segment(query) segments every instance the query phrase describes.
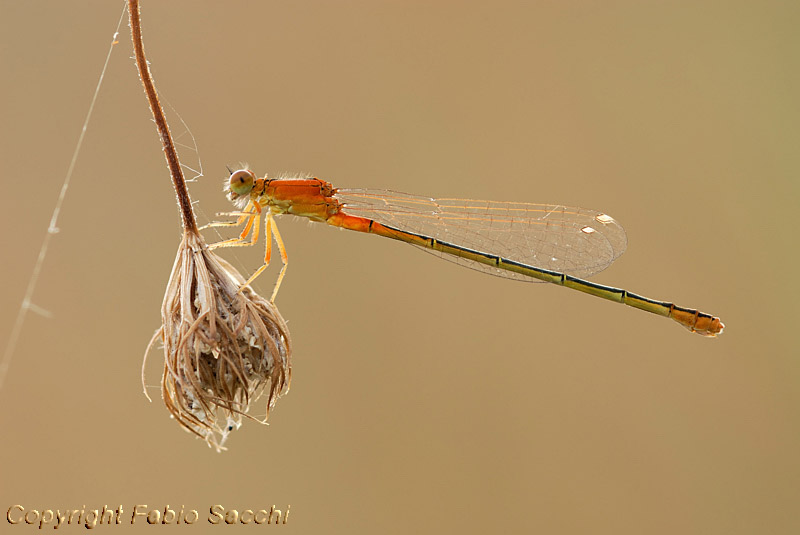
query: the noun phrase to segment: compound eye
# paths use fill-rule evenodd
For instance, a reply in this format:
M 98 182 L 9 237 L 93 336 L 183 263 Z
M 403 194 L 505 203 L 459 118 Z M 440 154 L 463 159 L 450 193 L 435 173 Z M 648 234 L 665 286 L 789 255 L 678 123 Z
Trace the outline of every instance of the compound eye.
M 253 188 L 255 177 L 252 171 L 245 169 L 234 171 L 230 176 L 229 185 L 230 191 L 238 195 L 248 195 Z

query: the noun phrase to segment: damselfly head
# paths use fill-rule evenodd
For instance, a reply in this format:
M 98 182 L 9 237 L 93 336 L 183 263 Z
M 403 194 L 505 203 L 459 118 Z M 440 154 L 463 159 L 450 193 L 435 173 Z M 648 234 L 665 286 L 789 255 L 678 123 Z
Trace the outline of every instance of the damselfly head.
M 248 169 L 240 169 L 235 171 L 231 172 L 230 176 L 226 183 L 225 189 L 228 199 L 235 203 L 243 197 L 247 197 L 252 190 L 255 182 L 255 174 Z

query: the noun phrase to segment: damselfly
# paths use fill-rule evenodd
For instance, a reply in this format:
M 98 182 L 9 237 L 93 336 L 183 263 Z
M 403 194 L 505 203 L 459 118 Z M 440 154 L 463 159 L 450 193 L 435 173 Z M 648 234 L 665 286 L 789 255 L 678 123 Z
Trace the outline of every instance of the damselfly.
M 245 226 L 238 237 L 217 243 L 210 247 L 253 246 L 259 238 L 261 214 L 265 214 L 266 251 L 264 263 L 244 285 L 250 284 L 269 264 L 273 237 L 279 250 L 283 265 L 272 295 L 274 301 L 286 271 L 288 259 L 274 216 L 284 214 L 300 216 L 336 227 L 382 236 L 408 243 L 462 265 L 498 276 L 525 281 L 543 281 L 570 288 L 672 319 L 695 333 L 712 337 L 722 332 L 724 326 L 720 319 L 705 313 L 637 295 L 626 290 L 597 284 L 582 279 L 605 269 L 623 253 L 627 243 L 625 231 L 615 219 L 604 213 L 570 206 L 460 199 L 436 199 L 383 190 L 349 189 L 335 188 L 328 182 L 312 177 L 257 178 L 249 168 L 232 171 L 226 185 L 227 196 L 240 210 L 219 215 L 238 216 L 237 221 L 212 223 L 206 226 Z

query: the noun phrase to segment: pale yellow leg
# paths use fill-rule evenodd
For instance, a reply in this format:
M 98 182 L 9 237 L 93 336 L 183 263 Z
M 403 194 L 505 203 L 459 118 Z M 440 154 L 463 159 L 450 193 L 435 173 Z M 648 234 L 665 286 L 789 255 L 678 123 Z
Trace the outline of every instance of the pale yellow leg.
M 217 221 L 211 222 L 201 227 L 200 230 L 213 227 L 238 226 L 244 223 L 247 218 L 252 216 L 255 207 L 253 202 L 251 200 L 242 212 L 223 212 L 215 214 L 218 216 L 234 216 L 238 218 L 236 222 L 221 222 Z
M 247 222 L 244 228 L 238 238 L 234 238 L 213 244 L 209 245 L 209 249 L 214 249 L 224 247 L 228 247 L 251 246 L 256 244 L 258 240 L 260 227 L 260 219 L 261 207 L 258 205 L 254 205 L 256 213 L 246 211 L 241 213 L 239 221 L 243 221 L 246 217 Z M 252 228 L 252 235 L 249 241 L 244 240 L 250 232 Z
M 270 302 L 274 303 L 277 294 L 288 265 L 288 256 L 281 236 L 273 220 L 272 228 L 274 232 L 275 241 L 278 247 L 283 265 L 277 280 L 271 297 Z M 269 218 L 272 219 L 272 215 L 270 212 Z
M 288 264 L 288 258 L 283 241 L 277 228 L 272 212 L 268 212 L 266 217 L 265 230 L 266 247 L 264 264 L 246 281 L 242 288 L 246 287 L 256 279 L 269 265 L 271 259 L 272 241 L 273 234 L 280 253 L 283 266 L 276 282 L 270 301 L 274 303 L 274 301 L 283 278 Z
M 220 216 L 230 216 L 239 218 L 235 221 L 213 221 L 206 224 L 199 228 L 200 231 L 208 228 L 217 227 L 238 226 L 244 223 L 248 217 L 252 216 L 252 212 L 222 212 L 215 215 Z
M 260 219 L 260 214 L 254 214 L 248 218 L 247 222 L 240 234 L 239 239 L 244 241 L 249 232 L 253 227 L 253 235 L 251 241 L 254 245 L 257 241 L 258 235 L 258 230 Z

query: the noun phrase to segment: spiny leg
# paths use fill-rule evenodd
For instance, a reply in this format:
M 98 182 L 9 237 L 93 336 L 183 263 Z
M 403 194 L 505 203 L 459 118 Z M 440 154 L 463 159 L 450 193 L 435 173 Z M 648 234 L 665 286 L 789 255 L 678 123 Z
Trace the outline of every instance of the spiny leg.
M 271 297 L 270 302 L 274 303 L 277 294 L 288 265 L 288 256 L 281 236 L 276 225 L 275 226 L 272 214 L 270 212 L 269 218 L 272 222 L 272 230 L 274 230 L 274 237 L 280 253 L 283 266 L 277 280 Z
M 215 214 L 218 216 L 234 216 L 238 218 L 236 221 L 231 221 L 227 222 L 221 221 L 213 221 L 203 226 L 198 230 L 203 230 L 207 228 L 215 227 L 238 226 L 244 223 L 247 218 L 252 216 L 254 212 L 254 203 L 250 200 L 243 211 L 235 212 L 223 212 Z
M 245 240 L 246 236 L 250 232 L 255 220 L 255 227 L 253 231 L 252 243 L 255 244 L 257 240 L 258 234 L 258 227 L 260 219 L 259 217 L 261 212 L 260 206 L 253 205 L 256 206 L 256 213 L 252 215 L 248 216 L 247 224 L 246 224 L 239 237 L 240 240 Z
M 242 237 L 234 238 L 213 244 L 209 245 L 209 249 L 212 249 L 228 247 L 247 247 L 255 245 L 257 243 L 260 231 L 260 218 L 255 216 L 249 223 L 253 223 L 253 232 L 250 240 L 244 240 Z
M 250 201 L 243 211 L 239 212 L 226 212 L 216 214 L 223 216 L 235 216 L 239 219 L 233 222 L 221 222 L 215 221 L 203 226 L 200 230 L 211 227 L 219 227 L 238 226 L 247 222 L 243 230 L 240 234 L 238 238 L 226 240 L 209 245 L 209 249 L 214 249 L 218 247 L 224 247 L 244 245 L 252 245 L 249 243 L 242 243 L 252 227 L 254 217 L 260 212 L 260 207 Z
M 238 226 L 244 223 L 246 219 L 252 215 L 252 212 L 222 212 L 215 214 L 218 216 L 226 216 L 237 217 L 237 221 L 212 221 L 200 227 L 199 230 L 203 230 L 214 227 L 221 227 Z
M 228 247 L 251 246 L 256 244 L 258 240 L 260 227 L 260 220 L 261 208 L 259 204 L 254 204 L 255 209 L 255 213 L 244 212 L 240 218 L 248 218 L 247 223 L 238 238 L 234 238 L 210 245 L 209 248 L 212 249 L 223 247 Z M 245 241 L 246 237 L 252 228 L 252 235 L 250 241 Z
M 239 292 L 252 283 L 269 265 L 271 257 L 272 233 L 272 215 L 270 211 L 267 212 L 265 227 L 265 234 L 266 248 L 264 264 L 254 272 L 248 280 L 240 287 Z
M 242 289 L 254 281 L 270 264 L 272 247 L 272 237 L 274 232 L 275 241 L 278 246 L 283 266 L 276 282 L 270 302 L 274 302 L 276 296 L 287 267 L 288 259 L 283 241 L 277 228 L 272 212 L 268 212 L 266 217 L 265 234 L 266 243 L 265 260 L 263 265 L 242 285 Z

